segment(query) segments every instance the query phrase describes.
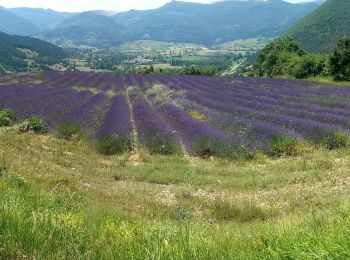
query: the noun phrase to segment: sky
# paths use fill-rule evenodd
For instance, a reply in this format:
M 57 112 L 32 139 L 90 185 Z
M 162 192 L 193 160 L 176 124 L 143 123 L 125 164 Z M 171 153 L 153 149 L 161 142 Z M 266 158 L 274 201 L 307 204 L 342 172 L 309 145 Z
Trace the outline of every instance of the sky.
M 171 0 L 0 0 L 0 6 L 9 7 L 32 7 L 49 8 L 60 11 L 77 11 L 100 10 L 105 10 L 124 11 L 132 9 L 147 9 L 156 8 L 169 2 Z M 185 0 L 191 2 L 196 2 L 207 3 L 214 2 L 211 0 Z M 305 2 L 311 0 L 286 0 L 286 1 L 295 3 L 298 2 Z

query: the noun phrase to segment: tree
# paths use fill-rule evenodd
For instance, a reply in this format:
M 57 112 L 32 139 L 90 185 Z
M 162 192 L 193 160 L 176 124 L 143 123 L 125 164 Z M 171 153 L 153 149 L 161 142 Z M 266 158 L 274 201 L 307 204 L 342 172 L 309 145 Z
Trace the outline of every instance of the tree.
M 259 76 L 272 77 L 278 76 L 298 78 L 298 79 L 321 76 L 329 76 L 329 59 L 327 54 L 308 54 L 303 50 L 300 47 L 299 43 L 288 37 L 276 39 L 259 52 L 254 67 L 255 74 Z
M 307 54 L 300 47 L 299 43 L 288 37 L 278 38 L 276 39 L 259 52 L 254 68 L 258 76 L 265 76 L 270 77 L 284 75 L 284 70 L 292 59 L 296 57 L 300 57 Z
M 0 64 L 0 73 L 5 73 L 6 71 L 4 67 Z
M 335 49 L 330 57 L 330 61 L 331 73 L 335 80 L 350 80 L 350 38 L 343 38 L 339 40 Z

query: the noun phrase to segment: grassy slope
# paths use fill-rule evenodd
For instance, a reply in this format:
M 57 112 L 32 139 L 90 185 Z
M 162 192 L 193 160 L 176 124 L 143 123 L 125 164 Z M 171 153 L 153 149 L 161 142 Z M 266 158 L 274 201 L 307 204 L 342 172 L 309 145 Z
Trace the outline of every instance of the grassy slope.
M 271 160 L 263 157 L 251 162 L 208 161 L 175 157 L 153 157 L 141 153 L 141 163 L 129 160 L 127 155 L 107 158 L 99 155 L 83 142 L 58 140 L 52 136 L 37 136 L 29 134 L 15 134 L 10 131 L 0 130 L 0 163 L 7 169 L 0 180 L 0 258 L 21 258 L 25 257 L 41 259 L 53 258 L 128 259 L 279 259 L 336 259 L 350 257 L 349 231 L 350 227 L 349 205 L 350 163 L 348 151 L 311 151 L 300 157 Z

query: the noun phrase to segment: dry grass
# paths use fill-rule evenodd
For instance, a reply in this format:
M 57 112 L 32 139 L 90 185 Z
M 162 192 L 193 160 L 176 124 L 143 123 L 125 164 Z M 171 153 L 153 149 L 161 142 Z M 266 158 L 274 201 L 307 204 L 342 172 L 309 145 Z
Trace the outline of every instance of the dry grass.
M 316 218 L 325 212 L 330 212 L 327 218 L 332 219 L 336 216 L 337 208 L 347 208 L 350 191 L 350 155 L 347 150 L 326 151 L 316 150 L 310 154 L 297 157 L 274 159 L 262 157 L 252 161 L 237 161 L 190 159 L 179 156 L 151 156 L 143 151 L 135 158 L 127 154 L 109 157 L 101 156 L 90 145 L 83 141 L 71 141 L 61 140 L 49 135 L 17 134 L 11 128 L 0 131 L 0 164 L 6 167 L 8 171 L 22 176 L 45 194 L 64 194 L 69 198 L 81 198 L 75 205 L 87 212 L 106 212 L 106 214 L 116 214 L 122 218 L 136 220 L 150 228 L 168 228 L 170 224 L 180 228 L 184 223 L 191 228 L 200 228 L 194 233 L 206 232 L 207 240 L 201 244 L 201 238 L 194 243 L 208 247 L 208 243 L 219 241 L 217 245 L 212 245 L 220 256 L 233 242 L 237 248 L 227 253 L 226 257 L 235 252 L 246 258 L 250 249 L 258 255 L 259 247 L 266 249 L 265 242 L 254 240 L 250 246 L 243 246 L 251 229 L 257 229 L 260 236 L 265 236 L 265 232 L 271 232 L 268 238 L 274 239 L 277 234 L 271 231 L 291 225 L 291 229 L 284 232 L 292 232 L 295 226 L 302 236 L 311 211 Z M 234 237 L 232 242 L 225 241 L 228 237 Z M 202 256 L 210 256 L 210 252 L 203 252 Z
M 95 152 L 93 148 L 82 141 L 71 141 L 61 140 L 49 135 L 40 136 L 29 134 L 15 134 L 11 132 L 0 135 L 0 151 L 4 163 L 11 170 L 29 179 L 34 180 L 50 191 L 57 184 L 66 186 L 73 191 L 82 191 L 94 202 L 99 205 L 113 205 L 127 211 L 131 208 L 138 208 L 141 204 L 143 211 L 150 212 L 158 205 L 162 207 L 169 207 L 180 206 L 183 202 L 174 196 L 185 189 L 191 196 L 185 201 L 191 200 L 196 207 L 209 204 L 214 200 L 222 200 L 234 202 L 245 200 L 252 201 L 263 206 L 270 206 L 284 212 L 291 210 L 291 205 L 295 206 L 297 201 L 303 201 L 299 207 L 306 207 L 318 200 L 322 200 L 331 196 L 350 195 L 348 188 L 350 181 L 350 163 L 349 156 L 344 151 L 315 151 L 314 156 L 306 158 L 301 157 L 287 158 L 277 160 L 266 158 L 261 161 L 233 162 L 217 160 L 211 161 L 196 159 L 189 161 L 185 158 L 177 157 L 152 157 L 146 154 L 139 156 L 125 154 L 120 156 L 104 157 Z M 203 211 L 200 215 L 206 214 L 206 208 L 202 207 Z

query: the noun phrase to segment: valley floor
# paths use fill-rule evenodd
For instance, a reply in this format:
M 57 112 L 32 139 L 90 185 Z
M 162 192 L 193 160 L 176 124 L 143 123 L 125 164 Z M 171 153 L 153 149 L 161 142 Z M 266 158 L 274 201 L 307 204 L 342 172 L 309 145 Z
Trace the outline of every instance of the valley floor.
M 83 141 L 64 141 L 49 135 L 15 134 L 10 128 L 0 131 L 0 222 L 0 258 L 61 259 L 303 259 L 344 259 L 350 257 L 350 150 L 325 151 L 321 150 L 311 150 L 299 157 L 274 159 L 261 156 L 252 161 L 237 161 L 231 162 L 220 160 L 207 161 L 195 158 L 151 156 L 141 151 L 138 155 L 103 157 Z

